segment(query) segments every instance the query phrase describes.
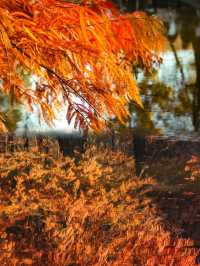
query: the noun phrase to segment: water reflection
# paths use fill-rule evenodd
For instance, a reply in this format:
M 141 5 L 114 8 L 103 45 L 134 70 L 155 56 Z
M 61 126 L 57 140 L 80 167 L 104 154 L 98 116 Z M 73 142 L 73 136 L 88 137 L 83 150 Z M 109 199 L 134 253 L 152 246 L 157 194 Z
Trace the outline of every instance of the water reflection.
M 154 132 L 162 132 L 166 134 L 185 131 L 189 132 L 194 131 L 192 110 L 193 98 L 193 90 L 196 79 L 196 70 L 194 66 L 194 55 L 192 50 L 179 50 L 177 54 L 183 70 L 184 81 L 181 72 L 176 63 L 173 52 L 168 51 L 163 54 L 163 63 L 156 75 L 147 77 L 145 78 L 142 72 L 138 74 L 137 79 L 140 86 L 144 105 L 144 110 L 137 111 L 137 116 L 134 115 L 133 126 L 136 126 L 142 130 L 150 130 Z
M 199 13 L 191 7 L 184 7 L 178 10 L 172 9 L 158 9 L 158 14 L 165 22 L 168 32 L 168 46 L 166 50 L 163 54 L 163 63 L 157 73 L 152 76 L 147 77 L 141 72 L 137 74 L 137 79 L 141 89 L 145 110 L 137 110 L 131 105 L 131 110 L 133 111 L 132 126 L 136 128 L 140 131 L 153 133 L 157 132 L 167 134 L 189 134 L 200 129 L 200 24 Z

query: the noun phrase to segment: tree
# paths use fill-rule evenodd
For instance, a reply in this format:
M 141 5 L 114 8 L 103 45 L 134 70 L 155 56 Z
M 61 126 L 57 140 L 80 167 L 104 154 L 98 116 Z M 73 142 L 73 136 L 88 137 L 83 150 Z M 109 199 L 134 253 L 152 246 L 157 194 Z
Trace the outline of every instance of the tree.
M 131 100 L 142 107 L 137 86 L 132 73 L 132 66 L 140 65 L 143 69 L 150 70 L 154 62 L 160 63 L 160 58 L 158 53 L 162 47 L 164 39 L 163 34 L 163 25 L 158 19 L 149 16 L 142 12 L 137 12 L 129 14 L 122 14 L 111 2 L 104 0 L 73 1 L 55 0 L 0 0 L 0 65 L 1 91 L 18 100 L 19 103 L 25 103 L 30 109 L 35 103 L 39 106 L 44 119 L 51 124 L 55 116 L 55 110 L 60 110 L 64 104 L 68 106 L 66 117 L 68 122 L 75 121 L 75 125 L 84 128 L 90 127 L 97 130 L 104 126 L 107 117 L 115 116 L 123 123 L 129 114 L 127 103 Z M 37 77 L 36 87 L 28 86 L 23 77 L 24 72 Z

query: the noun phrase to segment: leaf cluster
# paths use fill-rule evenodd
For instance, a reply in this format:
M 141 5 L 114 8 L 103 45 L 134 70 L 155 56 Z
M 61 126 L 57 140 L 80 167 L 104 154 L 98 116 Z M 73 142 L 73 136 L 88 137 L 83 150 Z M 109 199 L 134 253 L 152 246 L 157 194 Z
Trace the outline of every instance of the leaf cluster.
M 22 0 L 1 0 L 0 5 L 0 77 L 2 81 L 1 88 L 6 94 L 10 94 L 31 108 L 37 103 L 45 120 L 50 124 L 55 118 L 55 110 L 59 111 L 65 105 L 68 110 L 66 116 L 68 122 L 74 121 L 75 125 L 84 128 L 90 127 L 97 130 L 104 126 L 106 118 L 115 115 L 122 123 L 129 114 L 127 103 L 131 100 L 142 107 L 137 86 L 132 73 L 132 66 L 139 65 L 149 71 L 153 63 L 160 62 L 159 52 L 162 48 L 164 40 L 163 34 L 164 32 L 162 23 L 157 19 L 142 12 L 136 12 L 132 14 L 121 14 L 117 8 L 109 2 L 101 0 L 83 1 L 79 4 L 67 1 L 55 0 L 26 1 Z M 37 78 L 36 86 L 28 86 L 21 73 L 20 68 Z

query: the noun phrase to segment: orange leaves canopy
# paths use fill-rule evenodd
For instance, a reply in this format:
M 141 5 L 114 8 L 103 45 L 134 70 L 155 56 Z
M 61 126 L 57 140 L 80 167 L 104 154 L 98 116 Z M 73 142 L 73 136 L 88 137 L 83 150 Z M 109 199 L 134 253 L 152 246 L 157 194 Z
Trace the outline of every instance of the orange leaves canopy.
M 2 90 L 7 93 L 12 93 L 18 100 L 27 103 L 29 107 L 33 104 L 38 104 L 46 121 L 52 121 L 54 117 L 54 111 L 64 104 L 68 106 L 67 120 L 71 121 L 74 117 L 76 124 L 83 127 L 89 126 L 95 129 L 101 128 L 105 117 L 115 115 L 122 123 L 129 114 L 126 105 L 131 99 L 141 106 L 138 89 L 132 73 L 132 65 L 139 65 L 146 69 L 150 69 L 153 62 L 159 62 L 160 58 L 157 55 L 163 43 L 163 26 L 157 19 L 140 12 L 136 12 L 132 14 L 121 14 L 111 3 L 102 0 L 84 1 L 80 4 L 75 4 L 68 1 L 56 0 L 0 0 L 0 77 L 2 81 Z M 26 85 L 22 74 L 25 70 L 30 75 L 36 75 L 38 80 L 35 88 Z

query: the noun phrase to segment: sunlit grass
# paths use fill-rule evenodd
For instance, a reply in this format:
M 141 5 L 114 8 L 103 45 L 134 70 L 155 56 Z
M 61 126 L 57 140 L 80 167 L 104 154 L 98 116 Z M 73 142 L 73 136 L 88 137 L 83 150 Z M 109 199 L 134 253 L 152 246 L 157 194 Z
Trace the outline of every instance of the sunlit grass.
M 90 266 L 116 265 L 155 266 L 165 265 L 184 266 L 194 265 L 198 250 L 191 248 L 193 244 L 191 239 L 174 238 L 168 230 L 162 217 L 158 215 L 157 204 L 148 195 L 160 187 L 158 183 L 152 176 L 141 179 L 135 176 L 135 167 L 133 158 L 127 156 L 119 152 L 113 152 L 109 150 L 92 148 L 88 149 L 81 159 L 76 160 L 66 157 L 61 157 L 57 159 L 52 156 L 38 153 L 26 152 L 0 155 L 0 203 L 0 265 L 46 265 L 65 266 L 73 265 Z

